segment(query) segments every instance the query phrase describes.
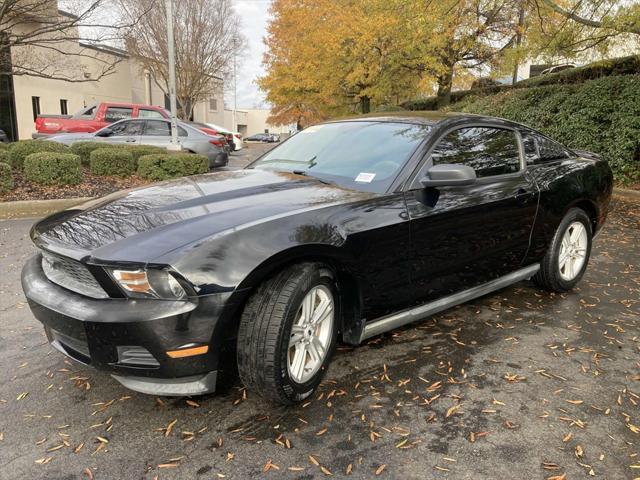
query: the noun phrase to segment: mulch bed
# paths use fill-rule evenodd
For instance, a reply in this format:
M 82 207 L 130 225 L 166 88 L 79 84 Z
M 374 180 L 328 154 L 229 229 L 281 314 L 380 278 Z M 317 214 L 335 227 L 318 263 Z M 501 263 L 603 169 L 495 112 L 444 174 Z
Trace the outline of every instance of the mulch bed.
M 83 182 L 75 185 L 59 186 L 52 186 L 42 185 L 28 181 L 24 177 L 21 173 L 14 173 L 14 180 L 15 188 L 4 194 L 0 194 L 0 202 L 26 200 L 33 200 L 56 199 L 80 197 L 100 197 L 119 190 L 145 185 L 151 183 L 150 181 L 134 175 L 126 178 L 100 176 L 92 175 L 86 168 L 83 174 Z

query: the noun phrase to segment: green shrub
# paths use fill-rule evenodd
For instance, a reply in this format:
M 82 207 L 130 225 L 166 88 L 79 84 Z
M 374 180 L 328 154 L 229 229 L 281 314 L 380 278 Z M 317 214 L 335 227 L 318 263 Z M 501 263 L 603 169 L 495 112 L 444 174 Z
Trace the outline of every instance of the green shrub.
M 184 167 L 184 175 L 186 176 L 200 174 L 209 172 L 209 162 L 207 157 L 203 155 L 187 153 L 176 153 L 172 155 L 180 158 L 183 163 Z
M 153 180 L 165 180 L 171 178 L 180 177 L 185 175 L 185 165 L 181 158 L 182 155 L 174 154 L 154 154 L 140 157 L 138 161 L 138 168 L 137 172 L 141 177 Z
M 509 85 L 500 85 L 486 86 L 479 89 L 461 90 L 451 92 L 451 104 L 461 101 L 469 97 L 486 96 L 522 88 L 529 88 L 547 85 L 578 84 L 586 81 L 609 76 L 635 75 L 640 74 L 640 55 L 630 56 L 604 60 L 591 63 L 580 67 L 563 70 L 554 74 L 541 75 L 517 82 L 515 86 Z M 410 110 L 438 110 L 437 97 L 433 96 L 407 101 L 400 105 L 404 108 Z
M 127 147 L 128 151 L 132 154 L 136 164 L 139 158 L 146 155 L 159 154 L 167 153 L 167 150 L 164 148 L 155 146 L 147 145 L 128 145 Z
M 571 148 L 587 150 L 600 154 L 609 162 L 617 181 L 624 184 L 640 181 L 640 74 L 597 78 L 580 84 L 547 85 L 539 87 L 518 89 L 490 96 L 474 96 L 450 106 L 449 110 L 496 116 L 519 122 L 541 131 Z
M 640 55 L 633 55 L 631 56 L 609 59 L 598 61 L 579 67 L 563 70 L 559 72 L 550 74 L 537 76 L 517 82 L 516 88 L 527 88 L 538 86 L 557 84 L 571 84 L 582 83 L 586 81 L 608 76 L 633 75 L 640 74 Z
M 202 155 L 187 153 L 167 153 L 163 154 L 155 154 L 142 156 L 138 161 L 138 175 L 151 180 L 165 180 L 171 178 L 205 173 L 209 171 L 209 165 L 208 158 Z
M 90 155 L 90 170 L 93 175 L 105 175 L 128 176 L 135 172 L 136 165 L 132 154 L 127 149 L 119 148 L 99 148 L 92 151 Z
M 8 150 L 0 149 L 0 163 L 3 163 L 10 164 L 10 155 Z
M 82 164 L 88 166 L 90 162 L 90 156 L 93 151 L 100 148 L 113 148 L 124 147 L 120 144 L 112 144 L 100 142 L 92 141 L 80 141 L 72 144 L 70 148 L 71 152 L 75 154 L 80 156 Z
M 10 162 L 13 168 L 18 169 L 22 169 L 26 157 L 34 153 L 45 152 L 65 153 L 69 151 L 68 147 L 63 144 L 57 142 L 44 140 L 20 140 L 12 145 L 9 151 L 10 153 Z
M 12 169 L 10 165 L 6 163 L 0 162 L 0 193 L 4 193 L 12 189 L 14 186 L 12 175 Z
M 6 151 L 10 149 L 12 144 L 7 142 L 0 142 L 0 151 Z
M 24 171 L 26 179 L 34 182 L 49 185 L 64 185 L 80 183 L 82 178 L 81 163 L 80 158 L 76 155 L 68 153 L 44 152 L 29 154 L 24 161 Z
M 166 149 L 161 147 L 146 145 L 136 145 L 90 141 L 81 141 L 73 144 L 70 146 L 72 152 L 80 156 L 83 164 L 89 165 L 90 161 L 90 156 L 93 151 L 97 149 L 112 148 L 116 148 L 125 149 L 131 153 L 136 163 L 141 156 L 159 153 L 166 153 Z

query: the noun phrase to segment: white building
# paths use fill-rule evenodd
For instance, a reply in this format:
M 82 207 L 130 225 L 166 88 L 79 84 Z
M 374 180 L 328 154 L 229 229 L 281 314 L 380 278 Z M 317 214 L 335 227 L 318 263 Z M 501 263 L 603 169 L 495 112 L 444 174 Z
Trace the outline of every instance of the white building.
M 168 107 L 168 99 L 151 75 L 124 51 L 114 48 L 63 41 L 59 48 L 64 52 L 52 59 L 52 51 L 36 46 L 12 48 L 10 57 L 13 64 L 24 65 L 25 57 L 36 62 L 42 59 L 55 64 L 79 81 L 70 82 L 28 75 L 3 75 L 0 79 L 0 127 L 14 140 L 31 138 L 31 134 L 35 132 L 34 121 L 38 114 L 72 114 L 87 106 L 101 102 L 136 103 Z M 223 80 L 212 76 L 212 92 L 210 97 L 194 106 L 193 120 L 202 122 L 222 124 L 224 120 Z M 105 64 L 115 64 L 113 71 L 107 75 L 100 76 Z M 21 24 L 21 29 L 36 28 L 37 19 Z M 57 14 L 61 19 L 72 15 L 52 8 L 52 15 Z M 65 54 L 73 51 L 76 55 Z M 92 76 L 98 80 L 91 81 Z

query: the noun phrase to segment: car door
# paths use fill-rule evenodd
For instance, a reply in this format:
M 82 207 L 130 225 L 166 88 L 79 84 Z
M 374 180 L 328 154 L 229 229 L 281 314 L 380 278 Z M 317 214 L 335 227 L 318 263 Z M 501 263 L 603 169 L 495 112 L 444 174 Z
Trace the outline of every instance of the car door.
M 96 139 L 104 138 L 104 141 L 108 143 L 115 143 L 130 144 L 134 145 L 139 143 L 142 134 L 144 129 L 144 121 L 138 120 L 128 120 L 122 121 L 113 124 L 108 127 L 111 133 L 108 137 L 104 137 L 96 136 Z
M 528 177 L 523 159 L 522 144 L 518 132 L 510 128 L 487 126 L 467 126 L 456 128 L 444 134 L 434 145 L 414 181 L 405 195 L 410 218 L 412 245 L 412 280 L 417 301 L 424 302 L 448 295 L 486 282 L 520 268 L 528 250 L 530 237 L 535 218 L 539 194 L 537 188 Z M 439 164 L 463 164 L 473 167 L 478 178 L 473 185 L 423 188 L 419 181 L 431 166 Z
M 163 120 L 148 119 L 144 121 L 145 125 L 144 133 L 141 137 L 141 144 L 156 146 L 166 148 L 171 142 L 171 127 L 169 121 Z

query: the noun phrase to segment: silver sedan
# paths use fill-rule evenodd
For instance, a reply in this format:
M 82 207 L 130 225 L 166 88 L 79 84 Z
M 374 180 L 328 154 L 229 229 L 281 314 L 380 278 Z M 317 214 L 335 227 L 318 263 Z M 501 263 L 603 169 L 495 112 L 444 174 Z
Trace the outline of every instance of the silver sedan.
M 171 121 L 162 119 L 126 119 L 114 123 L 93 133 L 70 133 L 51 136 L 47 140 L 54 141 L 68 145 L 81 141 L 97 141 L 111 144 L 148 145 L 166 148 L 170 145 L 171 137 Z M 228 162 L 228 155 L 218 139 L 208 135 L 182 122 L 178 122 L 178 142 L 183 150 L 207 156 L 210 168 L 226 166 Z

